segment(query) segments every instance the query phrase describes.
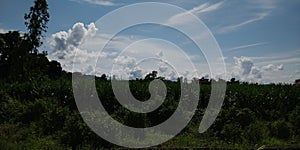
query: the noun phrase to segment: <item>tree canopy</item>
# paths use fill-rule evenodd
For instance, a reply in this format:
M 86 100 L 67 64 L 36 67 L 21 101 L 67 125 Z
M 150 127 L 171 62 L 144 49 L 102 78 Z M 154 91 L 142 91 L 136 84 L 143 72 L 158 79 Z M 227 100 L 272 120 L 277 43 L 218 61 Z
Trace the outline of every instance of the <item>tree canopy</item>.
M 34 53 L 38 53 L 37 47 L 39 47 L 42 43 L 41 39 L 42 35 L 42 33 L 47 31 L 47 25 L 50 16 L 48 10 L 48 5 L 46 0 L 35 0 L 34 2 L 34 6 L 30 7 L 30 12 L 25 14 L 24 17 L 26 21 L 25 20 L 25 25 L 26 25 L 29 32 L 28 35 L 26 35 L 29 40 L 32 44 L 33 48 L 31 52 Z

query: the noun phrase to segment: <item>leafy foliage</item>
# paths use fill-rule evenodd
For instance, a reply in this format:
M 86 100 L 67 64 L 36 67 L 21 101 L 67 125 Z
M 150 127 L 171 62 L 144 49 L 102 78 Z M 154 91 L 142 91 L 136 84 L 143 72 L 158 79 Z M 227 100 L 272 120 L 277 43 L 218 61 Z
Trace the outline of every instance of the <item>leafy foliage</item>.
M 224 105 L 221 112 L 213 126 L 205 134 L 199 134 L 197 130 L 202 115 L 205 110 L 205 106 L 199 104 L 197 111 L 191 122 L 178 137 L 160 146 L 165 147 L 183 147 L 190 146 L 199 147 L 217 144 L 222 147 L 234 147 L 237 145 L 247 145 L 253 148 L 259 145 L 263 145 L 272 146 L 280 141 L 280 145 L 288 145 L 299 146 L 299 130 L 298 126 L 299 98 L 300 100 L 299 88 L 291 85 L 267 85 L 245 84 L 229 84 L 226 95 Z M 0 112 L 1 116 L 0 125 L 0 129 L 1 135 L 0 142 L 3 146 L 17 148 L 14 143 L 18 143 L 26 147 L 26 144 L 36 147 L 41 146 L 39 142 L 46 142 L 50 148 L 55 145 L 59 145 L 60 148 L 64 147 L 77 148 L 94 148 L 115 147 L 99 137 L 88 128 L 81 118 L 77 110 L 72 93 L 70 74 L 66 74 L 57 79 L 51 79 L 48 77 L 42 80 L 36 78 L 32 81 L 18 82 L 14 84 L 2 82 L 0 87 L 1 107 Z M 111 88 L 110 80 L 103 79 L 96 77 L 97 88 L 101 101 L 112 117 L 124 124 L 135 127 L 148 127 L 156 125 L 162 122 L 172 115 L 177 106 L 178 102 L 175 98 L 176 94 L 180 93 L 180 85 L 176 82 L 165 81 L 168 91 L 167 97 L 161 107 L 153 112 L 146 114 L 142 114 L 131 112 L 120 105 L 115 98 Z M 149 97 L 147 86 L 149 85 L 149 80 L 139 80 L 137 81 L 130 81 L 131 93 L 139 93 L 137 98 Z M 202 85 L 200 93 L 200 103 L 207 104 L 210 93 L 210 85 Z M 284 97 L 287 102 L 282 102 L 282 97 Z M 258 89 L 260 92 L 256 93 Z
M 46 32 L 47 25 L 50 16 L 48 10 L 48 5 L 46 0 L 35 0 L 34 2 L 34 6 L 30 7 L 30 11 L 29 13 L 24 15 L 24 19 L 26 20 L 25 24 L 27 27 L 29 31 L 29 34 L 25 36 L 30 40 L 31 44 L 32 42 L 33 49 L 32 53 L 38 53 L 37 48 L 38 47 L 42 44 L 41 40 L 42 32 Z

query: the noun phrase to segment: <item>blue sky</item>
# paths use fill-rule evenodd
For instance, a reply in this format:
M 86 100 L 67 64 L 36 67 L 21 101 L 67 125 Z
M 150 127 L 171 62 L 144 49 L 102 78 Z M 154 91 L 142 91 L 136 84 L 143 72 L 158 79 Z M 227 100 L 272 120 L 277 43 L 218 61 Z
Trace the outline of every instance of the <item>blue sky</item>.
M 219 77 L 227 79 L 233 77 L 245 81 L 266 83 L 273 82 L 283 82 L 292 83 L 295 79 L 300 78 L 300 16 L 300 1 L 296 0 L 250 0 L 200 0 L 196 1 L 174 0 L 166 0 L 164 1 L 156 1 L 172 4 L 183 8 L 201 19 L 208 27 L 216 39 L 222 51 L 226 65 L 227 74 L 221 74 L 217 76 L 212 76 L 214 79 Z M 184 59 L 178 56 L 182 54 L 171 44 L 164 47 L 164 41 L 154 41 L 149 40 L 139 41 L 148 38 L 160 38 L 174 43 L 186 53 L 198 70 L 198 75 L 205 76 L 211 76 L 204 56 L 197 51 L 197 47 L 187 38 L 176 30 L 163 26 L 147 24 L 129 28 L 119 33 L 101 56 L 97 71 L 100 73 L 109 73 L 112 63 L 118 65 L 121 72 L 135 77 L 142 76 L 150 69 L 160 70 L 164 76 L 174 76 L 174 72 L 167 69 L 168 63 L 172 65 L 179 66 L 176 71 L 181 75 L 194 76 L 194 72 L 182 66 L 180 69 L 180 64 L 189 65 L 183 63 Z M 49 1 L 50 21 L 48 25 L 48 31 L 45 35 L 45 45 L 41 48 L 48 51 L 50 59 L 58 60 L 66 70 L 72 70 L 72 63 L 82 64 L 82 68 L 76 71 L 88 73 L 93 70 L 93 62 L 88 61 L 100 56 L 95 51 L 93 45 L 107 36 L 96 34 L 102 29 L 97 26 L 93 26 L 97 20 L 106 14 L 123 6 L 139 2 L 150 2 L 148 1 L 129 1 L 121 0 L 117 1 L 103 0 L 58 0 L 56 1 Z M 9 30 L 16 30 L 25 31 L 23 15 L 29 10 L 29 7 L 34 3 L 31 1 L 7 0 L 2 0 L 0 7 L 1 14 L 0 23 L 0 31 L 5 32 Z M 156 61 L 157 65 L 153 65 L 153 61 L 141 61 L 141 56 L 145 54 L 146 48 L 153 53 L 148 55 L 165 59 L 168 57 L 168 62 Z M 120 47 L 137 41 L 137 44 L 130 46 L 131 49 L 121 57 L 116 57 Z M 179 18 L 180 24 L 189 24 L 189 21 L 184 17 Z M 76 38 L 77 43 L 73 42 L 62 45 L 58 44 L 65 39 L 70 42 Z M 79 38 L 74 36 L 76 32 L 84 34 Z M 72 59 L 75 52 L 80 57 L 75 60 Z M 143 65 L 139 67 L 133 66 L 140 61 Z M 150 12 L 140 12 L 143 13 L 152 13 Z M 136 49 L 145 49 L 145 51 L 141 50 Z

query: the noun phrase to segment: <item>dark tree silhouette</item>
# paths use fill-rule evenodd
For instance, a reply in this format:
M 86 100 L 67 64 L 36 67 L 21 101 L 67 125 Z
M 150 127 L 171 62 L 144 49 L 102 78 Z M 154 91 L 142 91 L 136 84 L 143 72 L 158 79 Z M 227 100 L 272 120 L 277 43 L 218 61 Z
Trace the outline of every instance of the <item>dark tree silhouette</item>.
M 43 74 L 41 73 L 46 73 L 48 69 L 43 66 L 49 66 L 49 62 L 46 56 L 46 52 L 38 53 L 38 47 L 42 44 L 41 40 L 42 32 L 46 32 L 47 24 L 49 20 L 48 5 L 46 0 L 34 0 L 34 6 L 30 7 L 30 12 L 24 16 L 26 20 L 25 24 L 30 32 L 22 34 L 18 31 L 9 31 L 8 33 L 0 34 L 0 69 L 1 73 L 0 78 L 2 79 L 17 80 L 26 80 L 34 76 L 39 76 Z
M 145 80 L 152 80 L 156 78 L 158 73 L 157 71 L 152 71 L 152 72 L 148 74 L 145 76 Z
M 27 27 L 29 31 L 29 34 L 27 35 L 33 46 L 32 53 L 38 53 L 37 47 L 38 47 L 42 44 L 41 40 L 42 34 L 42 32 L 46 32 L 47 26 L 48 21 L 50 16 L 48 10 L 48 5 L 46 0 L 35 0 L 34 2 L 34 6 L 30 7 L 30 11 L 29 13 L 24 15 L 24 19 L 26 20 L 25 24 Z

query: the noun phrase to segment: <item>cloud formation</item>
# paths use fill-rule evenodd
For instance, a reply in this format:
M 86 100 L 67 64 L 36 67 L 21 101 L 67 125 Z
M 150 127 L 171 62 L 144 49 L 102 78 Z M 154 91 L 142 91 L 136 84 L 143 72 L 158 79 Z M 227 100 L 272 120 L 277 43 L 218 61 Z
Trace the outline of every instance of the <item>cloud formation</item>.
M 267 72 L 278 71 L 283 70 L 284 68 L 282 64 L 278 65 L 270 64 L 260 67 L 254 65 L 254 63 L 252 59 L 248 57 L 240 56 L 242 57 L 234 57 L 235 65 L 236 65 L 233 70 L 232 75 L 232 77 L 234 77 L 240 80 L 250 82 L 259 82 L 259 83 L 263 82 L 263 74 Z
M 225 11 L 222 14 L 223 16 L 226 15 L 223 19 L 227 22 L 229 22 L 229 24 L 225 23 L 225 24 L 220 26 L 215 32 L 215 33 L 219 34 L 223 34 L 232 32 L 240 29 L 243 27 L 256 22 L 264 19 L 272 14 L 273 8 L 274 10 L 277 6 L 278 1 L 268 0 L 254 0 L 250 1 L 239 1 L 241 2 L 233 1 L 225 1 L 229 4 L 227 9 L 230 9 L 230 11 L 223 10 Z M 236 3 L 240 6 L 236 9 L 232 9 L 232 6 L 235 6 Z M 226 16 L 230 16 L 231 17 L 226 17 Z
M 277 66 L 276 66 L 272 64 L 268 64 L 268 65 L 262 67 L 263 70 L 266 71 L 274 71 L 283 70 L 284 69 L 282 64 Z
M 79 22 L 74 24 L 72 28 L 67 31 L 61 31 L 54 34 L 53 33 L 50 40 L 51 46 L 51 50 L 52 50 L 48 56 L 49 60 L 56 60 L 60 62 L 64 70 L 74 72 L 83 72 L 88 74 L 93 72 L 91 71 L 95 70 L 91 67 L 95 65 L 95 59 L 96 61 L 98 57 L 102 57 L 106 54 L 101 54 L 95 51 L 89 51 L 85 49 L 82 49 L 79 47 L 91 37 L 95 36 L 96 33 L 98 29 L 96 28 L 94 23 L 91 23 L 85 27 L 83 23 Z M 80 64 L 82 67 L 75 68 L 74 69 L 73 64 Z
M 125 69 L 127 68 L 130 69 L 135 67 L 136 63 L 136 59 L 132 57 L 126 56 L 121 56 L 117 57 L 115 60 L 114 58 L 114 63 L 118 65 L 119 65 Z
M 235 57 L 234 58 L 235 63 L 239 69 L 242 73 L 242 75 L 246 75 L 250 74 L 251 71 L 253 66 L 253 63 L 251 59 L 247 57 L 243 57 L 243 56 L 239 58 Z
M 208 2 L 205 3 L 191 9 L 185 12 L 177 14 L 173 16 L 167 20 L 167 24 L 172 25 L 180 25 L 189 23 L 195 19 L 190 16 L 191 13 L 195 15 L 200 15 L 198 14 L 206 13 L 217 10 L 218 9 L 223 5 L 224 1 L 222 1 L 217 3 L 211 4 Z
M 70 0 L 73 1 L 81 3 L 84 2 L 92 4 L 94 4 L 102 6 L 114 6 L 118 5 L 118 4 L 111 1 L 105 0 Z
M 91 23 L 85 28 L 84 24 L 79 22 L 80 23 L 75 23 L 72 28 L 73 29 L 69 29 L 68 32 L 64 31 L 61 31 L 52 35 L 52 39 L 53 39 L 51 46 L 52 46 L 53 54 L 54 55 L 56 55 L 58 59 L 63 59 L 67 53 L 74 50 L 81 44 L 82 44 L 87 37 L 91 37 L 95 35 L 98 29 L 96 28 L 94 23 Z
M 225 26 L 221 28 L 216 32 L 219 34 L 226 33 L 237 30 L 242 27 L 249 24 L 263 19 L 269 15 L 271 13 L 269 12 L 261 12 L 263 13 L 258 13 L 254 15 L 255 16 L 251 18 L 243 21 L 237 24 L 233 24 L 231 25 Z
M 104 73 L 110 75 L 116 75 L 117 78 L 129 79 L 142 78 L 147 74 L 153 70 L 157 70 L 159 76 L 163 76 L 171 80 L 176 80 L 180 75 L 191 79 L 194 77 L 200 77 L 197 73 L 191 69 L 187 69 L 188 59 L 181 56 L 185 56 L 181 51 L 160 41 L 145 40 L 128 36 L 119 36 L 109 45 L 107 50 L 100 53 L 94 48 L 102 44 L 106 44 L 100 41 L 105 41 L 106 35 L 96 35 L 97 29 L 94 23 L 90 23 L 87 27 L 82 23 L 75 23 L 72 28 L 67 31 L 61 31 L 52 35 L 52 52 L 48 57 L 59 61 L 65 70 L 75 72 L 81 72 L 87 74 L 93 74 L 100 75 Z M 243 57 L 234 57 L 234 68 L 230 77 L 222 78 L 226 79 L 234 77 L 242 81 L 253 82 L 261 82 L 264 78 L 264 74 L 275 71 L 279 71 L 284 69 L 283 65 L 274 65 L 278 63 L 262 64 L 264 65 L 256 66 L 251 58 L 242 56 Z M 205 69 L 204 71 L 201 64 L 197 64 L 202 70 L 198 70 L 205 78 L 209 78 Z M 103 60 L 100 65 L 96 64 L 97 60 Z M 252 44 L 249 46 L 255 46 L 265 43 L 259 43 L 257 44 Z M 78 68 L 73 68 L 73 64 L 77 64 Z M 128 47 L 126 46 L 131 43 L 136 43 Z M 114 66 L 114 72 L 110 71 Z M 214 75 L 210 78 L 216 78 Z M 248 45 L 240 48 L 248 47 Z M 128 48 L 124 51 L 124 47 Z M 143 50 L 139 49 L 143 46 Z M 187 56 L 192 58 L 192 55 Z M 144 57 L 146 58 L 144 62 Z
M 230 51 L 244 49 L 257 46 L 264 45 L 268 44 L 268 42 L 258 42 L 260 43 L 256 43 L 245 45 L 240 45 L 242 46 L 233 47 L 226 50 Z

